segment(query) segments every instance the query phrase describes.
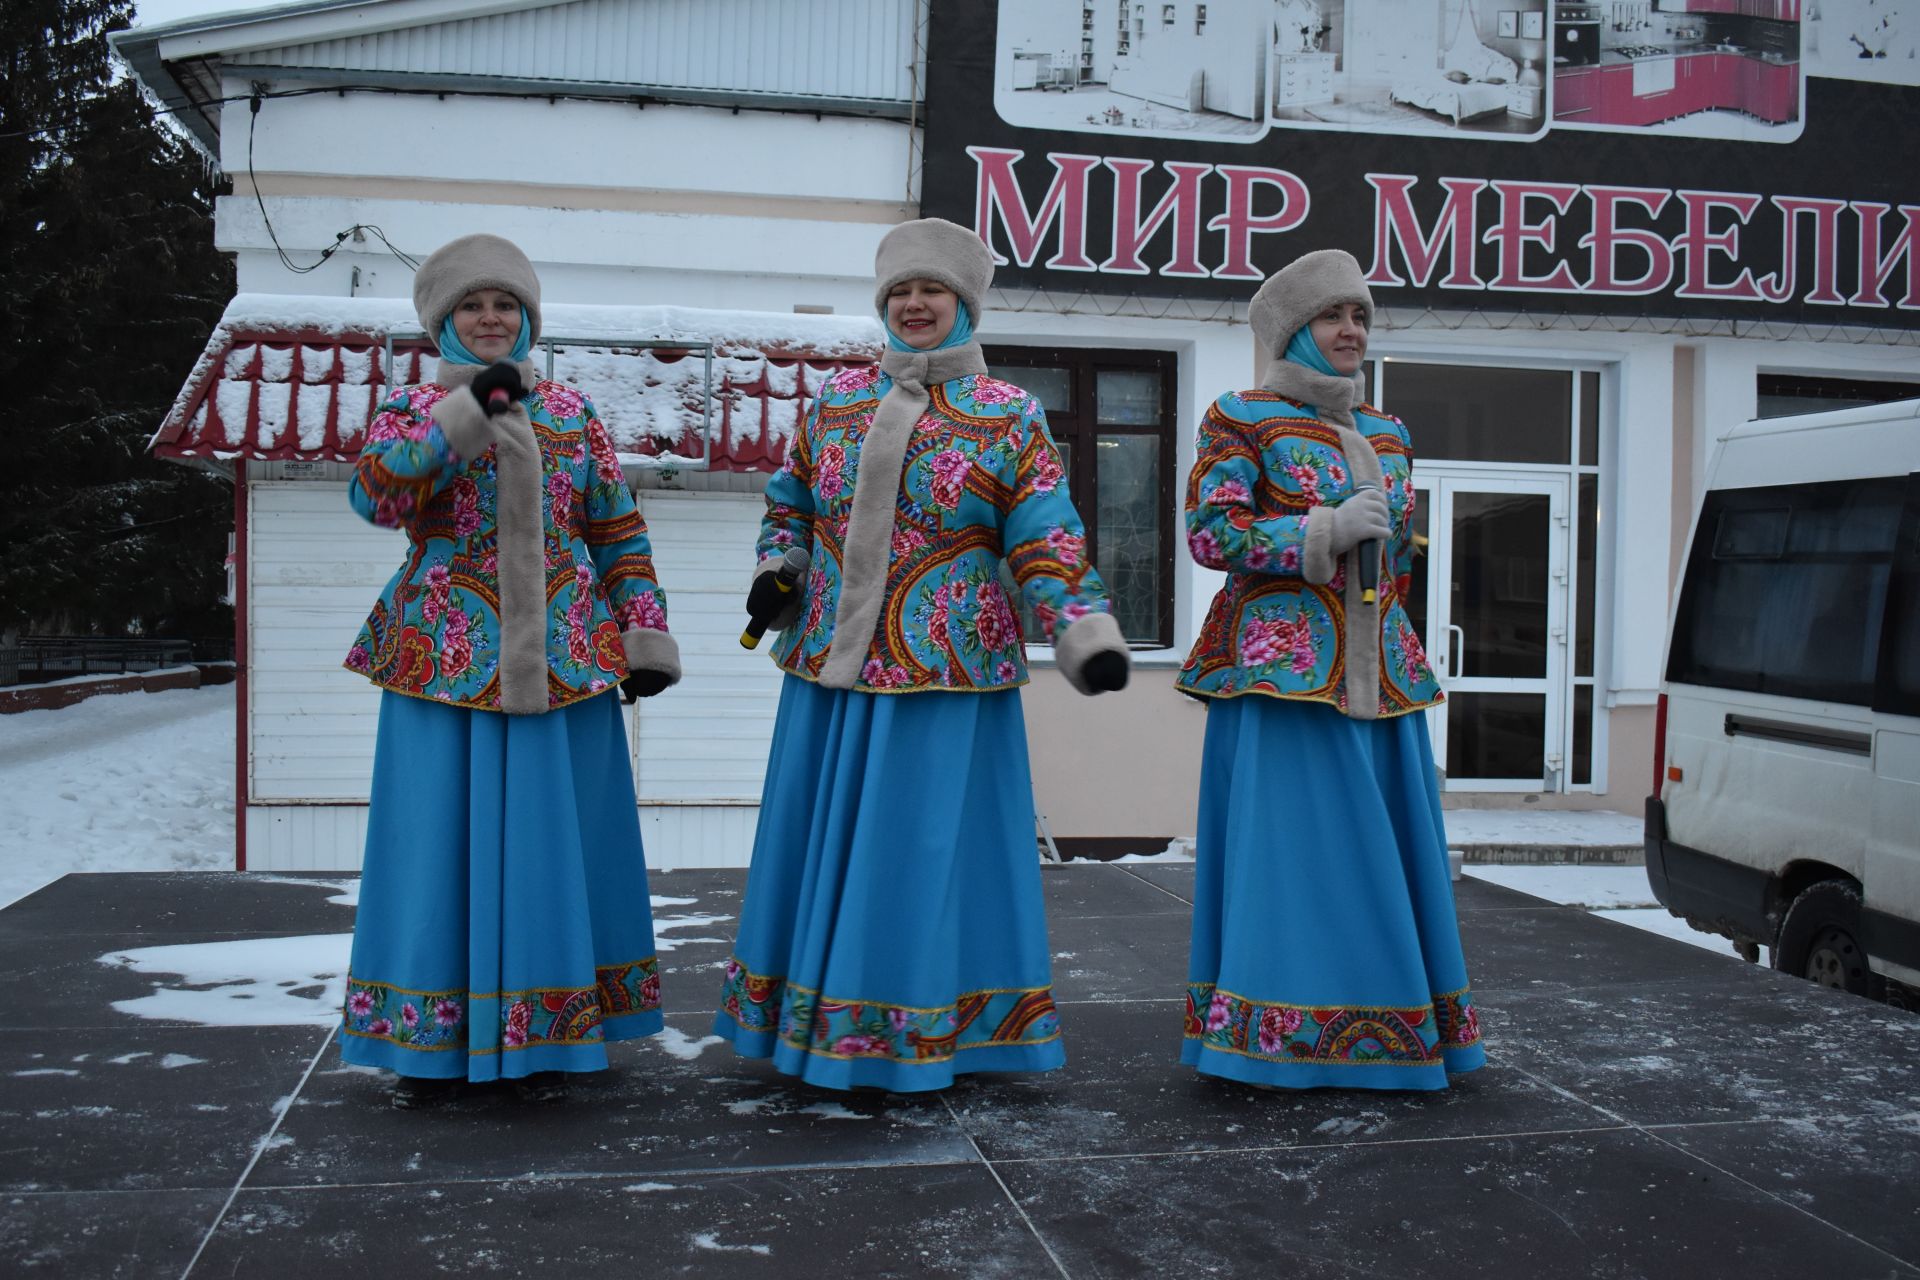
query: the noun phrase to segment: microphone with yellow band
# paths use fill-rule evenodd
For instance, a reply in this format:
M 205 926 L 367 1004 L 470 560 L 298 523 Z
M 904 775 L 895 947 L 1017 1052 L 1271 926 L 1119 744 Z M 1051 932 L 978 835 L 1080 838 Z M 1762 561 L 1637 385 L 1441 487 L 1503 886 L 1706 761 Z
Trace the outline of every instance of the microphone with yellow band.
M 1363 585 L 1362 596 L 1363 603 L 1371 605 L 1377 600 L 1377 585 L 1381 570 L 1380 555 L 1380 545 L 1377 540 L 1367 539 L 1358 544 L 1356 566 L 1359 571 L 1366 575 Z M 1354 489 L 1356 493 L 1369 490 L 1377 490 L 1378 486 L 1365 482 L 1355 484 Z
M 778 568 L 756 578 L 748 597 L 749 622 L 740 637 L 741 647 L 754 650 L 773 620 L 785 610 L 800 587 L 810 563 L 808 551 L 794 546 L 786 551 Z

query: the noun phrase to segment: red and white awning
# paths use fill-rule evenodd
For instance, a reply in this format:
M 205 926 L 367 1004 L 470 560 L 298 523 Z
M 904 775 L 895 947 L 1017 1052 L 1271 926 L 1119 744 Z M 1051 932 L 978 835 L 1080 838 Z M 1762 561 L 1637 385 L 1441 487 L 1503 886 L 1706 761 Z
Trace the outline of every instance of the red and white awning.
M 849 365 L 877 363 L 882 345 L 877 323 L 846 318 L 664 308 L 553 305 L 544 312 L 545 331 L 556 336 L 551 375 L 586 391 L 623 454 L 699 458 L 707 413 L 708 360 L 703 344 L 711 344 L 711 468 L 716 470 L 765 471 L 779 467 L 786 445 L 827 377 Z M 399 300 L 240 295 L 231 304 L 149 448 L 159 456 L 178 459 L 352 461 L 389 386 L 430 380 L 436 353 L 415 330 L 410 310 Z M 545 371 L 547 352 L 535 348 L 535 369 Z M 619 342 L 689 343 L 633 348 Z

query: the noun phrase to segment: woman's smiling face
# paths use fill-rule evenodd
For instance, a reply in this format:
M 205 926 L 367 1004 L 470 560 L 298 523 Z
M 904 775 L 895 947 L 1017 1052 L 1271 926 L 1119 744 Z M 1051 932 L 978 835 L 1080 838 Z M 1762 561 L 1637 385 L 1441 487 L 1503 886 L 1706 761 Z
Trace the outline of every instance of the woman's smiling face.
M 934 280 L 917 278 L 900 282 L 890 289 L 886 301 L 886 323 L 891 332 L 916 350 L 930 350 L 940 345 L 951 332 L 957 317 L 959 300 L 949 288 Z
M 502 290 L 487 288 L 469 293 L 457 304 L 452 314 L 456 334 L 464 346 L 477 357 L 488 362 L 506 358 L 517 340 L 522 323 L 521 304 L 515 296 Z
M 1364 305 L 1349 302 L 1336 304 L 1327 308 L 1311 321 L 1311 336 L 1321 352 L 1340 375 L 1349 376 L 1358 372 L 1365 357 L 1368 344 L 1370 317 Z

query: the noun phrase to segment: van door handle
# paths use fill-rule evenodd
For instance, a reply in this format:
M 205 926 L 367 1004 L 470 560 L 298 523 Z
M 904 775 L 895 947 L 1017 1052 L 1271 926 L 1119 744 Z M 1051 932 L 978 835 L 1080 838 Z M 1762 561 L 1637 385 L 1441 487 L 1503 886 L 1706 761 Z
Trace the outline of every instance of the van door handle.
M 1730 713 L 1725 716 L 1724 731 L 1727 736 L 1749 736 L 1763 739 L 1816 747 L 1870 757 L 1872 753 L 1872 737 L 1869 733 L 1829 729 Z

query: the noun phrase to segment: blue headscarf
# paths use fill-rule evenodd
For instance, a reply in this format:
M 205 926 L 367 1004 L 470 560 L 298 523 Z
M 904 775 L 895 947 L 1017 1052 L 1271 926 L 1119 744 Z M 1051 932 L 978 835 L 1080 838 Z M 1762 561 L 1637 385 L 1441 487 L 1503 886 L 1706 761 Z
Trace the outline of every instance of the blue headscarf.
M 1311 322 L 1294 332 L 1283 354 L 1283 358 L 1293 363 L 1323 374 L 1337 377 L 1341 376 L 1318 346 L 1311 332 Z
M 970 307 L 956 299 L 957 303 L 955 321 L 947 337 L 935 347 L 927 350 L 943 350 L 961 345 L 971 340 L 975 331 Z M 910 345 L 893 332 L 887 323 L 884 306 L 879 314 L 892 350 L 915 353 L 924 350 Z
M 491 363 L 476 356 L 462 343 L 457 334 L 451 311 L 443 320 L 437 341 L 441 358 L 455 364 L 484 365 Z M 520 306 L 521 324 L 514 344 L 506 359 L 516 363 L 528 359 L 531 349 L 531 326 L 529 314 L 524 304 Z

